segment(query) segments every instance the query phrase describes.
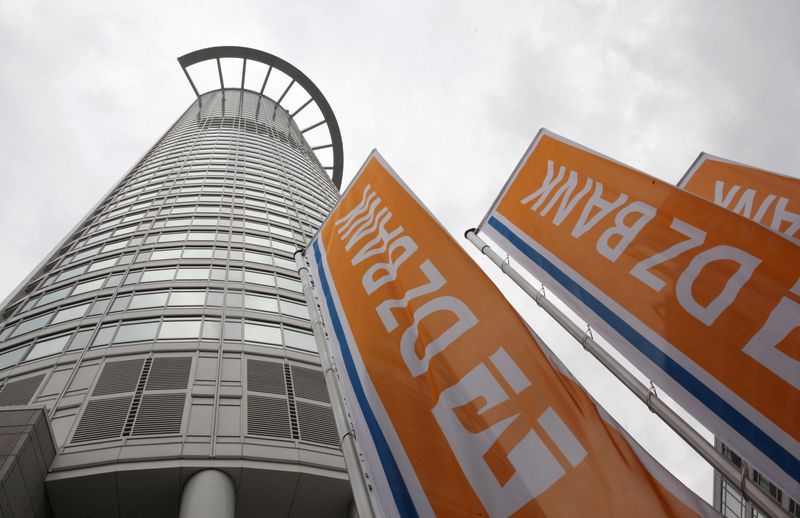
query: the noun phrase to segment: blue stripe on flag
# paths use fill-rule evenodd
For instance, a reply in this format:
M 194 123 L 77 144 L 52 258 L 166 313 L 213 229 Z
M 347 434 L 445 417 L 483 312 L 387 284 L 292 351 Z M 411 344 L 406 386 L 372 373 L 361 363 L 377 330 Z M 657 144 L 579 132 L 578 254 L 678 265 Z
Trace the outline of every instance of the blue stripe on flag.
M 417 512 L 401 474 L 378 422 L 369 404 L 357 373 L 350 349 L 338 314 L 336 310 L 319 247 L 319 239 L 313 242 L 314 257 L 320 276 L 319 282 L 324 295 L 336 337 L 341 347 L 342 356 L 349 379 L 370 432 L 392 493 L 398 510 L 403 517 L 418 517 Z
M 667 375 L 674 379 L 697 399 L 756 447 L 795 480 L 800 480 L 800 461 L 745 416 L 669 356 L 662 351 L 560 269 L 540 254 L 496 218 L 490 216 L 489 225 L 497 231 L 522 253 L 541 268 L 600 318 L 606 322 Z

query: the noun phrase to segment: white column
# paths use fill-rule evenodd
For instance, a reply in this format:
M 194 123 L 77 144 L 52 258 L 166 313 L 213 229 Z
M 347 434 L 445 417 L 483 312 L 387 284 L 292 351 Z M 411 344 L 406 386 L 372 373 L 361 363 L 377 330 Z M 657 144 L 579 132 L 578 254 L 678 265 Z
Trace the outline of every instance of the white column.
M 208 469 L 196 473 L 189 478 L 183 488 L 179 518 L 235 518 L 235 508 L 236 496 L 234 484 L 230 477 L 224 472 L 213 469 Z

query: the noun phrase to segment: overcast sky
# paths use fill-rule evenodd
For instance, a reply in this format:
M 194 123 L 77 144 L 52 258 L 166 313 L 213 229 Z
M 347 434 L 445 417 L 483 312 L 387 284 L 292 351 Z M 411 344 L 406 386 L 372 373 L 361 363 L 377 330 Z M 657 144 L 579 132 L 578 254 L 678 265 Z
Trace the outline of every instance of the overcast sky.
M 49 2 L 29 0 L 0 1 L 0 100 L 0 227 L 3 237 L 0 274 L 0 300 L 4 298 L 183 112 L 195 96 L 174 58 L 192 50 L 217 45 L 248 46 L 276 54 L 303 70 L 324 93 L 336 114 L 343 133 L 346 184 L 372 148 L 377 148 L 466 249 L 463 230 L 476 226 L 541 126 L 674 184 L 701 150 L 792 176 L 800 176 L 800 30 L 800 4 L 795 1 L 654 1 L 352 2 L 191 1 L 180 2 Z M 488 260 L 478 257 L 478 262 L 588 389 L 658 460 L 707 500 L 711 500 L 712 470 L 506 280 L 499 279 Z

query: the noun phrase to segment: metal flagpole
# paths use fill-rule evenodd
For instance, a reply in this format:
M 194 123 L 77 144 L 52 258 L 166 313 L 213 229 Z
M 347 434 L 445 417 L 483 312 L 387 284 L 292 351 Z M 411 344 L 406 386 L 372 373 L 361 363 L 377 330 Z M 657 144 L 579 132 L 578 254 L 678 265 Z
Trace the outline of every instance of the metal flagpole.
M 478 236 L 475 229 L 470 229 L 465 232 L 466 238 L 495 264 L 524 291 L 618 379 L 699 454 L 741 492 L 745 499 L 750 499 L 760 508 L 775 517 L 791 518 L 789 514 L 759 486 L 744 475 L 742 471 L 720 453 L 693 428 L 660 399 L 657 395 L 628 371 L 592 338 L 591 334 L 582 329 L 570 319 L 538 290 L 528 282 L 512 267 L 507 263 L 485 242 Z
M 320 362 L 324 371 L 324 375 L 328 392 L 331 396 L 331 401 L 338 431 L 343 434 L 340 439 L 340 445 L 353 492 L 354 501 L 360 518 L 372 518 L 380 515 L 374 507 L 370 495 L 370 491 L 355 440 L 355 434 L 346 412 L 342 395 L 331 360 L 330 352 L 328 348 L 322 317 L 314 296 L 309 273 L 302 251 L 298 251 L 294 254 L 303 291 L 311 317 L 311 325 L 319 352 Z

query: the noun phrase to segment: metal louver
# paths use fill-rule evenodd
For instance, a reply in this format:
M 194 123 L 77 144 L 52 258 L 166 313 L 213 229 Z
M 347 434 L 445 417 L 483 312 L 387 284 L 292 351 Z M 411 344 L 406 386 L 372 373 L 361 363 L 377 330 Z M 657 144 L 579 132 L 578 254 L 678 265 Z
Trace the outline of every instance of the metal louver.
M 89 401 L 72 438 L 73 443 L 104 439 L 117 438 L 121 435 L 133 396 L 124 396 Z
M 330 402 L 324 378 L 323 373 L 317 370 L 310 369 L 296 366 L 291 366 L 295 397 L 328 403 Z
M 299 424 L 300 436 L 301 440 L 321 443 L 333 446 L 339 446 L 339 438 L 332 407 L 299 401 L 296 402 Z
M 290 419 L 287 401 L 285 398 L 276 398 L 264 396 L 249 395 L 247 399 L 248 408 L 247 419 L 248 433 L 254 435 L 259 435 L 291 439 Z
M 156 357 L 153 361 L 149 376 L 144 390 L 163 390 L 186 389 L 188 385 L 192 359 L 191 357 Z
M 27 405 L 38 388 L 45 374 L 34 376 L 9 382 L 0 391 L 0 406 L 12 406 Z
M 131 435 L 180 434 L 186 394 L 182 393 L 168 393 L 166 394 L 145 394 L 142 399 Z
M 286 395 L 286 386 L 284 376 L 283 364 L 274 362 L 249 359 L 247 361 L 247 382 L 248 390 L 251 391 L 272 394 Z
M 144 359 L 133 359 L 106 363 L 96 385 L 92 394 L 94 396 L 132 392 L 136 389 L 137 383 L 139 379 Z

